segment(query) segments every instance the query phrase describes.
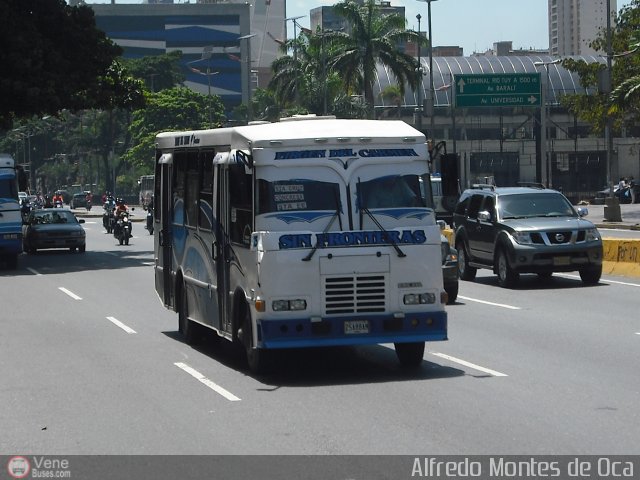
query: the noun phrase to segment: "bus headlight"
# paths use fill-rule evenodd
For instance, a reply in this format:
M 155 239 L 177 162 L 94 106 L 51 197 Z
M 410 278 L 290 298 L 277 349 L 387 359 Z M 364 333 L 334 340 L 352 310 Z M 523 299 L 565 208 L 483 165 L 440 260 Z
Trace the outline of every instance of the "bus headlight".
M 404 295 L 403 299 L 403 303 L 406 305 L 432 304 L 434 304 L 436 300 L 435 294 L 431 293 L 410 293 Z
M 274 300 L 272 303 L 272 311 L 296 311 L 305 310 L 307 307 L 306 300 L 300 299 L 296 299 L 292 300 Z

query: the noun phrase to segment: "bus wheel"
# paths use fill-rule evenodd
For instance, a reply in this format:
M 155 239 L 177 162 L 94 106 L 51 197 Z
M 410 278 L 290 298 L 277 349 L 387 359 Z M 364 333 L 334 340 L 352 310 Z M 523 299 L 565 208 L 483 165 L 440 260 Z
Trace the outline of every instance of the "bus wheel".
M 245 305 L 244 314 L 241 327 L 238 332 L 238 336 L 244 350 L 246 360 L 250 370 L 255 374 L 263 374 L 268 372 L 272 367 L 272 352 L 264 349 L 256 348 L 253 344 L 253 337 L 251 315 L 249 308 Z
M 197 325 L 188 318 L 188 309 L 186 287 L 183 285 L 181 289 L 181 295 L 179 308 L 178 312 L 179 330 L 183 337 L 186 344 L 193 345 L 197 343 L 198 339 Z
M 425 342 L 419 342 L 415 343 L 394 343 L 396 353 L 401 365 L 404 367 L 416 367 L 420 366 L 423 360 L 425 346 Z

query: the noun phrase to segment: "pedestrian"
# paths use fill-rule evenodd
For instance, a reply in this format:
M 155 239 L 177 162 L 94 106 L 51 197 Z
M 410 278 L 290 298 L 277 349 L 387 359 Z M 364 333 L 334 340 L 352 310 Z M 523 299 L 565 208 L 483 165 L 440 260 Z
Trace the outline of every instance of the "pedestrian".
M 636 190 L 638 187 L 633 176 L 632 175 L 629 179 L 629 188 L 631 196 L 631 203 L 634 204 L 636 203 L 636 198 L 637 194 Z

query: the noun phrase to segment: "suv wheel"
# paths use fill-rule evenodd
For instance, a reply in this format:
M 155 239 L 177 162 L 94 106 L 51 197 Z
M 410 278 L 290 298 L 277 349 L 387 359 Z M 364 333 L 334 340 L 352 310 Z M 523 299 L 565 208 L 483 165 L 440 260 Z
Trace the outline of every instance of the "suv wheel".
M 513 270 L 509 264 L 508 257 L 503 247 L 497 252 L 496 265 L 496 273 L 497 271 L 499 285 L 506 288 L 510 288 L 514 286 L 517 282 L 519 278 L 519 274 Z
M 587 285 L 593 285 L 598 283 L 601 277 L 602 271 L 602 266 L 597 267 L 592 267 L 583 269 L 579 271 L 580 276 L 583 283 Z
M 469 281 L 473 281 L 478 270 L 474 267 L 469 266 L 469 262 L 468 257 L 464 243 L 461 241 L 456 244 L 456 248 L 458 252 L 458 267 L 459 277 L 463 280 Z

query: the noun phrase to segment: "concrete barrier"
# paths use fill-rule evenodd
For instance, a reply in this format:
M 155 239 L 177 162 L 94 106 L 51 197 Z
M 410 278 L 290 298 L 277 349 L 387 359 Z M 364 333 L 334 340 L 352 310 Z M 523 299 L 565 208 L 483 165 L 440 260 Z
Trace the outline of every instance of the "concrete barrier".
M 636 277 L 640 277 L 640 239 L 631 239 L 603 238 L 603 273 L 614 275 Z M 454 237 L 453 230 L 448 228 L 442 231 L 443 235 L 448 239 L 450 244 L 454 245 L 453 241 Z
M 603 238 L 603 273 L 615 275 L 640 277 L 640 240 L 633 239 Z

